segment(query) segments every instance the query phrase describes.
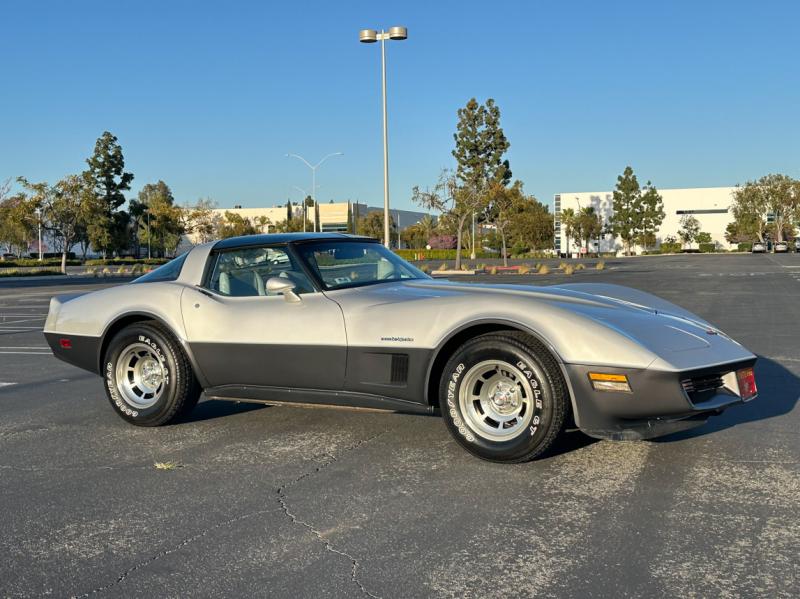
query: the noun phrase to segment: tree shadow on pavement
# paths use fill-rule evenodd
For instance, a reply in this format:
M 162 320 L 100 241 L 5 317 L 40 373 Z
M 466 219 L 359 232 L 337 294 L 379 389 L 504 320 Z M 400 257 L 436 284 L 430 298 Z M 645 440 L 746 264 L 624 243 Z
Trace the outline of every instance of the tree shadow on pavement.
M 792 412 L 800 398 L 800 377 L 775 360 L 759 355 L 755 368 L 756 380 L 759 393 L 758 397 L 748 403 L 732 406 L 719 416 L 712 416 L 703 426 L 652 440 L 658 442 L 669 442 L 702 436 L 745 423 L 776 418 Z

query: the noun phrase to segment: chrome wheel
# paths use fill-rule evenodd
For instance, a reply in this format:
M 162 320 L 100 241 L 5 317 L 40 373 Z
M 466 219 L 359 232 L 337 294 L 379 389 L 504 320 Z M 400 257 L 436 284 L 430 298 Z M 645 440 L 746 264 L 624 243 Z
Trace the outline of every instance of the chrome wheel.
M 167 377 L 165 368 L 160 358 L 151 347 L 143 343 L 133 343 L 122 350 L 116 364 L 116 383 L 118 391 L 125 401 L 134 408 L 141 409 L 147 408 L 155 404 L 163 394 Z
M 516 367 L 501 360 L 488 360 L 476 364 L 466 372 L 459 390 L 459 404 L 466 423 L 475 434 L 492 441 L 506 441 L 515 437 L 532 422 L 535 410 L 534 389 L 539 387 L 536 378 L 528 379 L 523 372 Z

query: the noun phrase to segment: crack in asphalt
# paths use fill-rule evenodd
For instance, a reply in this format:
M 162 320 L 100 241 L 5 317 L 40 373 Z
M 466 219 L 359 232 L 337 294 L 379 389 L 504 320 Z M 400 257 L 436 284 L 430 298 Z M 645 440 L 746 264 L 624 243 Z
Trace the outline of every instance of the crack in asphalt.
M 334 547 L 332 543 L 326 540 L 321 533 L 310 524 L 300 519 L 289 510 L 286 500 L 285 490 L 289 487 L 318 472 L 338 460 L 337 456 L 327 452 L 322 455 L 328 459 L 312 470 L 305 472 L 295 479 L 278 487 L 277 491 L 280 508 L 258 510 L 234 517 L 209 527 L 150 557 L 138 563 L 124 571 L 112 582 L 103 586 L 95 588 L 81 595 L 72 595 L 70 599 L 84 599 L 106 591 L 122 583 L 133 573 L 197 541 L 212 532 L 250 518 L 268 513 L 280 511 L 290 518 L 293 523 L 301 525 L 310 531 L 321 541 L 325 544 L 325 549 L 331 552 L 344 557 L 352 563 L 351 576 L 351 581 L 356 584 L 362 593 L 374 599 L 382 598 L 369 592 L 357 577 L 358 561 L 355 557 Z M 369 437 L 361 440 L 345 449 L 339 457 L 354 450 L 386 433 L 388 429 Z M 0 465 L 0 468 L 9 467 Z
M 358 559 L 352 555 L 335 547 L 320 531 L 307 521 L 301 519 L 289 509 L 286 493 L 286 489 L 315 474 L 338 461 L 337 456 L 327 452 L 321 455 L 328 458 L 312 470 L 306 472 L 295 479 L 278 487 L 277 492 L 277 498 L 283 512 L 294 524 L 301 525 L 313 534 L 317 539 L 323 543 L 326 550 L 348 559 L 351 563 L 351 580 L 363 594 L 374 599 L 382 599 L 378 596 L 368 591 L 357 575 L 359 564 Z M 389 430 L 385 430 L 365 439 L 360 440 L 340 453 L 340 457 L 355 450 L 361 446 L 385 434 Z
M 149 558 L 138 563 L 120 574 L 115 581 L 103 586 L 95 588 L 88 592 L 81 595 L 72 595 L 70 599 L 85 599 L 94 595 L 108 590 L 123 582 L 130 575 L 136 571 L 145 567 L 160 559 L 169 555 L 187 546 L 210 533 L 214 531 L 231 525 L 243 520 L 268 513 L 279 511 L 276 509 L 263 509 L 237 516 L 211 526 L 196 534 L 184 539 L 177 544 L 169 548 L 164 550 Z

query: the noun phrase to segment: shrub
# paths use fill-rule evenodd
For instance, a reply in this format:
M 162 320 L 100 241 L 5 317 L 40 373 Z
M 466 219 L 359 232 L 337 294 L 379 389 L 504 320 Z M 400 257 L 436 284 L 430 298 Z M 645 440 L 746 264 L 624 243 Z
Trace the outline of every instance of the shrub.
M 595 266 L 596 270 L 604 270 L 605 268 L 605 262 L 601 260 L 602 261 L 598 261 Z
M 498 270 L 496 266 L 492 266 L 489 271 L 491 275 L 496 275 L 498 272 Z
M 397 249 L 393 251 L 402 258 L 409 261 L 420 260 L 454 260 L 456 256 L 456 249 Z M 497 253 L 482 251 L 476 251 L 476 258 L 481 259 L 496 258 L 500 255 Z M 462 258 L 471 256 L 468 249 L 462 248 Z
M 563 270 L 564 274 L 567 275 L 572 275 L 575 269 L 572 265 L 566 265 Z
M 737 247 L 738 251 L 743 252 L 751 252 L 753 243 L 751 242 L 740 242 Z
M 545 275 L 549 273 L 550 272 L 548 266 L 544 264 L 541 264 L 537 272 L 541 275 Z
M 580 263 L 575 266 L 575 270 L 582 270 L 586 268 L 585 264 L 581 263 Z
M 431 269 L 429 265 L 425 264 L 419 266 L 419 270 L 420 270 L 425 273 L 428 274 L 431 272 Z
M 35 267 L 45 267 L 56 266 L 60 267 L 61 263 L 61 259 L 49 258 L 45 259 L 41 262 L 37 259 L 20 258 L 22 259 L 16 259 L 0 260 L 0 268 Z M 69 266 L 78 266 L 82 263 L 77 260 L 67 260 L 66 265 Z
M 661 253 L 681 253 L 681 246 L 679 243 L 665 242 L 661 244 L 660 249 Z
M 522 275 L 530 273 L 531 269 L 530 266 L 526 265 L 520 265 L 518 268 L 518 274 Z
M 712 253 L 716 251 L 716 244 L 712 243 L 700 243 L 699 245 L 699 249 L 700 253 Z
M 40 276 L 65 275 L 60 270 L 44 268 L 37 268 L 35 269 L 24 269 L 26 270 L 8 269 L 0 270 L 0 277 L 19 277 Z
M 448 267 L 447 263 L 442 263 L 437 270 L 443 271 L 448 269 Z
M 162 258 L 154 258 L 150 259 L 146 258 L 139 259 L 131 258 L 113 258 L 111 259 L 94 259 L 85 261 L 85 265 L 90 266 L 114 266 L 139 264 L 154 265 L 161 265 L 170 261 L 170 259 Z

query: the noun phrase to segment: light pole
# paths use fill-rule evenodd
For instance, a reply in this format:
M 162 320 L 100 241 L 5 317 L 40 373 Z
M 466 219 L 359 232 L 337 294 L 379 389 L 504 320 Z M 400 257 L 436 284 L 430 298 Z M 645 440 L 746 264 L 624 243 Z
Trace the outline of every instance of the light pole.
M 384 173 L 384 244 L 388 249 L 390 245 L 389 216 L 389 186 L 388 163 L 388 131 L 386 85 L 386 60 L 385 43 L 387 39 L 400 41 L 407 39 L 407 28 L 400 26 L 390 27 L 388 32 L 382 30 L 378 32 L 373 29 L 364 29 L 359 32 L 359 41 L 363 43 L 373 43 L 381 40 L 382 92 L 383 135 Z
M 309 195 L 307 191 L 302 188 L 298 186 L 293 186 L 294 189 L 301 192 L 302 196 L 303 212 L 303 232 L 306 232 L 307 208 L 306 199 Z
M 37 206 L 35 210 L 37 217 L 38 223 L 37 221 L 38 227 L 38 245 L 39 259 L 40 263 L 43 259 L 42 246 L 42 218 L 41 220 L 42 212 L 41 207 Z
M 316 206 L 315 192 L 316 188 L 315 178 L 316 174 L 316 169 L 324 163 L 328 159 L 335 156 L 342 156 L 343 152 L 334 152 L 323 157 L 317 164 L 313 165 L 301 156 L 293 153 L 287 153 L 286 156 L 296 158 L 300 160 L 310 168 L 312 172 L 312 182 L 311 195 L 314 206 Z M 304 219 L 304 233 L 305 231 L 305 217 Z M 304 209 L 304 217 L 306 214 L 305 207 Z M 304 207 L 305 205 L 305 197 L 304 199 Z M 316 227 L 316 220 L 315 222 L 315 229 Z
M 400 218 L 400 214 L 398 210 L 395 211 L 396 219 L 396 225 L 398 230 L 397 245 L 397 249 L 401 249 L 401 231 Z
M 151 259 L 151 237 L 150 218 L 150 214 L 149 205 L 147 208 L 147 219 L 148 241 L 148 259 Z

